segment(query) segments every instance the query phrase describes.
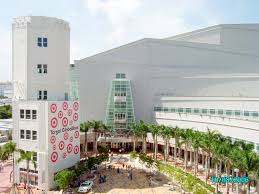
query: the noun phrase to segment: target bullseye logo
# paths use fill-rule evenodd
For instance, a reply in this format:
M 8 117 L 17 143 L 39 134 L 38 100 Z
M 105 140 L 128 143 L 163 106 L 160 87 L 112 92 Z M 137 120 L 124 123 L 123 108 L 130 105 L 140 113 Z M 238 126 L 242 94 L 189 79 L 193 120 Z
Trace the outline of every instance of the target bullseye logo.
M 65 145 L 64 141 L 60 141 L 59 145 L 59 149 L 62 150 L 64 149 Z
M 65 128 L 68 124 L 68 120 L 65 116 L 62 120 L 62 123 Z
M 74 102 L 73 107 L 75 111 L 77 111 L 79 107 L 79 106 L 78 102 Z
M 57 117 L 56 119 L 55 117 L 51 119 L 51 126 L 52 128 L 56 128 L 58 124 L 58 122 Z
M 67 113 L 69 117 L 70 115 L 71 117 L 72 112 L 71 108 L 70 110 L 69 108 Z
M 59 111 L 58 116 L 60 118 L 64 117 L 63 116 L 63 112 L 61 111 Z
M 74 154 L 78 154 L 79 152 L 79 147 L 76 145 L 74 148 Z
M 68 106 L 67 102 L 64 102 L 63 105 L 63 110 L 67 110 Z
M 73 137 L 71 135 L 70 140 L 70 142 L 73 142 Z
M 53 152 L 51 155 L 51 160 L 52 162 L 56 162 L 58 159 L 58 153 L 57 152 Z
M 69 136 L 68 132 L 65 132 L 64 135 L 64 140 L 66 140 L 70 137 Z
M 52 113 L 55 113 L 57 109 L 57 105 L 55 104 L 51 104 L 50 109 Z
M 73 125 L 73 121 L 71 119 L 69 122 L 70 125 Z
M 56 137 L 55 136 L 51 136 L 50 141 L 53 145 L 56 141 Z
M 73 118 L 74 121 L 77 121 L 78 119 L 78 114 L 76 113 L 74 113 Z
M 76 138 L 80 137 L 79 136 L 79 131 L 75 131 L 74 136 Z
M 67 152 L 70 153 L 72 152 L 73 148 L 72 144 L 68 144 L 67 148 Z
M 64 160 L 65 159 L 67 155 L 64 151 L 63 156 Z

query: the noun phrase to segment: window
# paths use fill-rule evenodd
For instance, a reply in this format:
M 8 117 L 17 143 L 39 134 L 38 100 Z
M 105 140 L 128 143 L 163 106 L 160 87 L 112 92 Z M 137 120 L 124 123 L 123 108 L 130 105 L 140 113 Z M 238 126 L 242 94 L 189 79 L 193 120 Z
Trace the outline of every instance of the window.
M 218 109 L 218 115 L 223 115 L 223 110 L 222 109 Z
M 215 109 L 210 109 L 210 114 L 214 114 L 213 115 L 215 114 Z
M 32 110 L 32 119 L 35 119 L 33 120 L 37 119 L 37 110 Z
M 20 109 L 20 119 L 24 119 L 24 109 Z
M 189 113 L 191 113 L 191 108 L 186 108 L 186 112 Z
M 30 130 L 26 130 L 26 139 L 31 139 L 31 131 Z
M 47 47 L 48 45 L 48 39 L 46 38 L 38 37 L 37 39 L 37 43 L 38 47 Z
M 236 110 L 235 112 L 235 116 L 240 116 L 241 114 L 239 110 Z
M 65 93 L 64 96 L 64 100 L 66 100 L 67 102 L 68 98 L 68 93 Z
M 32 140 L 37 140 L 37 131 L 32 131 Z
M 125 113 L 115 113 L 115 119 L 120 120 L 121 120 L 125 119 L 125 115 L 126 117 Z
M 232 114 L 232 110 L 226 110 L 226 115 L 231 116 Z
M 252 112 L 252 116 L 254 117 L 258 117 L 258 112 Z
M 256 144 L 256 149 L 259 153 L 259 144 Z
M 43 38 L 39 37 L 38 37 L 37 41 L 38 39 L 38 45 L 37 43 L 38 47 L 42 47 L 42 39 Z
M 43 100 L 47 100 L 47 91 L 43 91 Z
M 207 114 L 207 109 L 202 109 L 202 114 Z
M 46 74 L 47 74 L 47 64 L 43 64 L 43 73 Z
M 33 153 L 33 158 L 31 158 L 35 161 L 37 161 L 37 153 L 35 153 L 37 152 Z
M 176 113 L 176 109 L 174 108 L 170 108 L 170 112 L 174 113 L 175 111 Z
M 38 91 L 38 100 L 41 100 L 42 98 L 42 91 Z
M 42 71 L 42 66 L 43 65 L 39 64 L 38 63 L 37 68 L 38 73 L 40 73 L 41 75 Z
M 178 108 L 178 112 L 181 113 L 183 113 L 183 108 Z
M 48 45 L 48 39 L 47 38 L 43 38 L 43 47 L 47 47 Z
M 164 107 L 163 110 L 164 112 L 168 112 L 168 108 L 166 107 Z
M 199 109 L 198 108 L 194 108 L 194 113 L 199 113 Z
M 26 119 L 31 119 L 31 110 L 26 110 Z
M 116 73 L 116 79 L 125 79 L 126 77 L 126 75 L 122 73 Z
M 244 111 L 244 116 L 250 117 L 248 116 L 250 116 L 249 111 Z
M 25 137 L 25 132 L 22 128 L 20 131 L 20 139 L 24 139 Z

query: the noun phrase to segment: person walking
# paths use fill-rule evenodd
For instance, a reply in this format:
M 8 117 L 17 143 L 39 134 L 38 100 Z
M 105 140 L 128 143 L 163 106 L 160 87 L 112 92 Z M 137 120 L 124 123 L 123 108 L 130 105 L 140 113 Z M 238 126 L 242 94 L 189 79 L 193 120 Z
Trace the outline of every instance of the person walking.
M 122 165 L 124 169 L 125 164 L 124 166 L 124 163 Z
M 130 179 L 130 171 L 128 171 L 128 179 Z

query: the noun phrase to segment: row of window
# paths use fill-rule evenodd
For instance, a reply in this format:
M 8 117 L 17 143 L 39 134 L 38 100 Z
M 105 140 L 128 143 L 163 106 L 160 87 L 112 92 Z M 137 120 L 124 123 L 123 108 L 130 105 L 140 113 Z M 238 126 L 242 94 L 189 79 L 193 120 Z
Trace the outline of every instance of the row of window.
M 33 140 L 37 140 L 37 131 L 30 130 L 26 130 L 22 129 L 20 131 L 20 139 Z
M 118 120 L 124 120 L 126 118 L 126 114 L 124 113 L 115 113 L 115 119 Z
M 37 42 L 38 47 L 47 47 L 48 45 L 48 39 L 45 37 L 38 37 Z
M 220 115 L 242 117 L 242 116 L 249 117 L 253 117 L 258 118 L 259 116 L 259 112 L 254 111 L 250 111 L 232 110 L 214 109 L 209 109 L 191 108 L 185 108 L 167 107 L 154 107 L 154 111 L 160 112 L 164 112 L 189 113 L 197 114 L 216 115 Z
M 115 92 L 115 96 L 126 96 L 126 92 Z
M 40 74 L 47 74 L 47 64 L 38 64 L 37 67 L 37 72 Z
M 25 109 L 27 110 L 21 109 L 20 110 L 20 119 L 29 119 L 36 120 L 37 118 L 37 110 L 33 110 Z
M 125 79 L 126 77 L 127 76 L 123 73 L 116 73 L 116 79 Z

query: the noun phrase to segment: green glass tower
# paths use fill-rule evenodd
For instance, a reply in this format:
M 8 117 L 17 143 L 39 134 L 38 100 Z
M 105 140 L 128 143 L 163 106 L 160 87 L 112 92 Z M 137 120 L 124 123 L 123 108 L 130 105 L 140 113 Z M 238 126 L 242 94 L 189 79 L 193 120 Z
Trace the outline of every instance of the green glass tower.
M 111 128 L 114 132 L 121 133 L 127 129 L 129 124 L 134 123 L 135 123 L 135 118 L 133 104 L 133 100 L 130 80 L 126 79 L 126 75 L 122 73 L 116 73 L 116 78 L 111 81 L 110 89 L 107 104 L 105 123 L 107 126 Z
M 78 100 L 79 97 L 78 92 L 78 76 L 76 72 L 76 68 L 74 64 L 70 64 L 69 69 L 70 67 L 69 71 L 70 83 L 70 96 L 71 100 Z

